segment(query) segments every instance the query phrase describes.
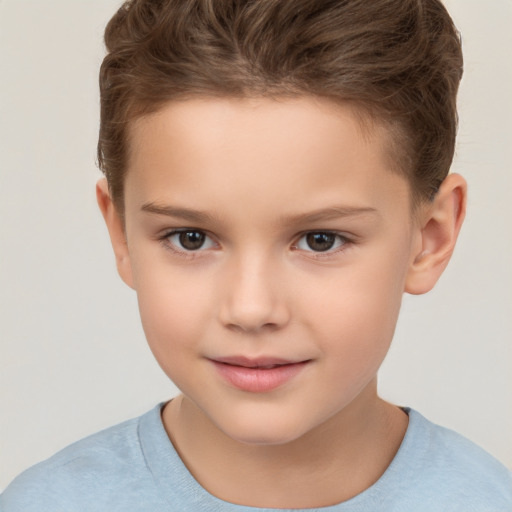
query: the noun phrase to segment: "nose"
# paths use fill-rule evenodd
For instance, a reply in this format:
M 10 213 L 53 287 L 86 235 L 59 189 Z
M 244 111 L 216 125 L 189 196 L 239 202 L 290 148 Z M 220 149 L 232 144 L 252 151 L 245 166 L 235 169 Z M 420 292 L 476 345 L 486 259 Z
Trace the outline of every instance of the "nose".
M 288 322 L 290 317 L 288 305 L 285 296 L 285 289 L 281 273 L 271 261 L 265 261 L 262 257 L 252 256 L 241 259 L 227 270 L 228 276 L 224 281 L 222 296 L 219 313 L 221 323 L 227 328 L 239 331 L 256 333 L 265 330 L 274 330 L 284 327 Z

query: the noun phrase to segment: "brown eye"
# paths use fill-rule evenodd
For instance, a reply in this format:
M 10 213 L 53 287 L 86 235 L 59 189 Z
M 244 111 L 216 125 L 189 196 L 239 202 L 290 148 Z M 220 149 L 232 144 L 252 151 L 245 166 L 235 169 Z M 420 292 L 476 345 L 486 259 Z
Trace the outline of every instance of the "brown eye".
M 333 252 L 332 249 L 339 249 L 341 248 L 350 242 L 348 239 L 340 234 L 331 232 L 309 232 L 302 236 L 296 244 L 295 248 L 308 252 L 315 252 L 319 253 L 328 251 Z
M 308 247 L 315 251 L 323 252 L 331 249 L 334 245 L 336 239 L 336 235 L 329 233 L 308 233 L 306 236 L 306 240 Z
M 193 251 L 201 248 L 205 241 L 206 237 L 204 233 L 197 231 L 183 231 L 178 234 L 180 244 L 184 249 Z
M 198 257 L 210 250 L 219 248 L 217 243 L 207 234 L 201 230 L 184 228 L 178 230 L 172 231 L 162 236 L 161 240 L 165 248 L 172 251 L 172 253 L 181 256 L 191 258 Z

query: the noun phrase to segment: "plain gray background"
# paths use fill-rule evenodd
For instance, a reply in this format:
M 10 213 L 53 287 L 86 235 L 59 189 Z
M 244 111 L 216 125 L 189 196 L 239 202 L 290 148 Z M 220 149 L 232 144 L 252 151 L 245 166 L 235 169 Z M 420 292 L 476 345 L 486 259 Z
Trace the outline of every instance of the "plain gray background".
M 100 175 L 94 165 L 98 120 L 97 73 L 103 55 L 102 34 L 105 24 L 121 2 L 112 0 L 0 0 L 0 488 L 4 487 L 17 473 L 80 437 L 143 412 L 177 392 L 150 355 L 139 321 L 135 294 L 118 279 L 107 235 L 95 203 L 94 184 Z M 454 170 L 463 174 L 469 182 L 469 212 L 454 258 L 435 290 L 422 298 L 406 296 L 395 340 L 381 373 L 381 395 L 399 404 L 412 406 L 434 421 L 458 430 L 512 467 L 512 265 L 512 125 L 510 85 L 512 81 L 512 2 L 508 0 L 448 0 L 447 5 L 463 35 L 466 65 L 460 97 L 461 124 Z

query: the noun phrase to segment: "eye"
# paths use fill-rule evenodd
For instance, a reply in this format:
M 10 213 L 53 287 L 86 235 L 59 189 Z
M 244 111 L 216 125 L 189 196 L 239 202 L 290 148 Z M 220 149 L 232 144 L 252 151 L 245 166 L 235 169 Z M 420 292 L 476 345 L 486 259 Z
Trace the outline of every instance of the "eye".
M 302 236 L 297 243 L 295 247 L 301 250 L 319 252 L 326 252 L 328 251 L 335 252 L 331 249 L 337 249 L 343 246 L 349 242 L 348 239 L 339 234 L 331 232 L 309 232 Z
M 183 229 L 185 230 L 174 231 L 165 235 L 165 241 L 178 250 L 189 252 L 190 251 L 197 251 L 200 249 L 209 249 L 215 246 L 215 242 L 203 232 L 198 230 L 188 229 Z

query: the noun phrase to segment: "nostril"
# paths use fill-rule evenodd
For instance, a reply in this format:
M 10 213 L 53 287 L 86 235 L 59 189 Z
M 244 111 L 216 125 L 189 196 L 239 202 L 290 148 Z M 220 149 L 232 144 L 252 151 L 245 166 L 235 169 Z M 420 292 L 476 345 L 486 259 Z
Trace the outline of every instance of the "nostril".
M 264 323 L 263 325 L 259 324 L 253 325 L 249 325 L 241 323 L 233 323 L 226 325 L 226 327 L 236 332 L 243 333 L 250 333 L 264 331 L 270 331 L 278 329 L 280 327 L 274 323 Z

